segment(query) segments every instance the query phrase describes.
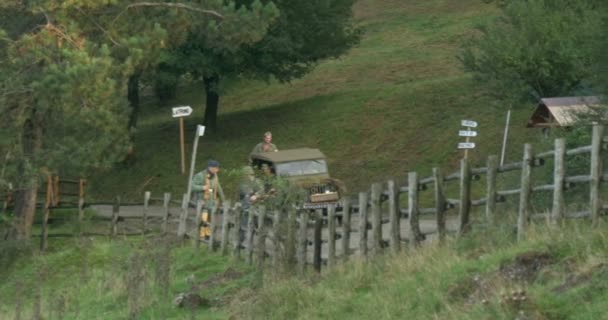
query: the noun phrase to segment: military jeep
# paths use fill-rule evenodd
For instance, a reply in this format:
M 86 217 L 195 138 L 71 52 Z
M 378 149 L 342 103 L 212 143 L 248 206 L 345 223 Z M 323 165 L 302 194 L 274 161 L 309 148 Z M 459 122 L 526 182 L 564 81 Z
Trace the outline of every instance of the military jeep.
M 311 148 L 299 148 L 297 149 L 284 150 L 273 152 L 255 153 L 251 155 L 252 166 L 256 169 L 268 168 L 273 175 L 286 179 L 287 181 L 305 189 L 308 197 L 301 207 L 308 209 L 325 208 L 332 203 L 339 206 L 340 194 L 344 192 L 344 186 L 339 180 L 331 178 L 329 174 L 326 162 L 326 157 L 320 150 Z

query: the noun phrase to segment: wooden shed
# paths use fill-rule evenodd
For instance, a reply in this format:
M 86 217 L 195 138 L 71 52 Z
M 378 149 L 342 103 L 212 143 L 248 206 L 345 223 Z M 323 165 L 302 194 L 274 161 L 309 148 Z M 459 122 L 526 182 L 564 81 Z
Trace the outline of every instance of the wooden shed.
M 591 111 L 591 107 L 600 105 L 600 98 L 596 96 L 582 96 L 580 97 L 566 97 L 542 98 L 536 108 L 532 116 L 528 122 L 527 127 L 538 127 L 542 128 L 553 127 L 566 127 L 570 126 L 577 121 L 577 114 L 582 113 L 588 113 Z

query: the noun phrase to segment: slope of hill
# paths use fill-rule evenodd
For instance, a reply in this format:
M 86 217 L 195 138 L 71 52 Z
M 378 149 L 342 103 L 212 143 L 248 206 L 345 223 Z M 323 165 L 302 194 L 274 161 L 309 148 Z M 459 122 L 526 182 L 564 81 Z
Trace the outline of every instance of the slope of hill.
M 478 0 L 446 1 L 360 0 L 355 7 L 356 22 L 366 30 L 362 42 L 342 58 L 325 62 L 307 76 L 289 84 L 271 83 L 242 79 L 229 84 L 221 101 L 218 133 L 206 135 L 201 141 L 197 157 L 197 169 L 201 169 L 208 158 L 219 159 L 224 169 L 223 180 L 228 190 L 232 190 L 236 177 L 227 173 L 246 164 L 246 157 L 263 132 L 270 130 L 274 133 L 274 142 L 282 149 L 305 146 L 318 147 L 327 154 L 332 175 L 345 181 L 351 191 L 366 190 L 371 182 L 385 180 L 390 177 L 404 177 L 407 171 L 415 170 L 426 176 L 434 165 L 454 169 L 463 152 L 456 149 L 461 119 L 471 119 L 479 122 L 477 148 L 471 155 L 475 162 L 482 163 L 488 154 L 499 154 L 507 107 L 482 96 L 469 77 L 463 72 L 457 59 L 461 40 L 473 32 L 476 23 L 491 18 L 498 12 L 495 7 Z M 184 193 L 187 178 L 180 173 L 178 122 L 170 117 L 170 108 L 176 105 L 192 105 L 196 112 L 186 120 L 188 151 L 191 146 L 195 125 L 202 121 L 204 94 L 201 85 L 192 85 L 181 89 L 180 96 L 168 105 L 156 107 L 153 101 L 145 108 L 136 137 L 136 163 L 128 168 L 122 167 L 91 177 L 92 194 L 98 198 L 108 199 L 118 193 L 131 198 L 139 198 L 145 189 L 157 195 L 163 192 Z M 512 130 L 507 158 L 519 156 L 522 142 L 533 138 L 534 133 L 527 130 Z M 528 107 L 514 110 L 512 128 L 522 129 L 531 111 Z

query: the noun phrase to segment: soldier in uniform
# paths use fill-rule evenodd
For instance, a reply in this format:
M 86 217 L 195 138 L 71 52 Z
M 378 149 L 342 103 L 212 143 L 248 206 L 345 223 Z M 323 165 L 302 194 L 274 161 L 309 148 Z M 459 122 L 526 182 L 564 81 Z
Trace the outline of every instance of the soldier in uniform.
M 206 169 L 194 175 L 192 182 L 192 189 L 195 202 L 202 199 L 204 203 L 201 216 L 203 222 L 203 226 L 200 231 L 201 238 L 207 238 L 210 236 L 211 232 L 209 224 L 210 222 L 210 214 L 211 210 L 215 210 L 219 205 L 219 201 L 224 199 L 224 195 L 219 180 L 218 173 L 220 169 L 219 161 L 214 160 L 209 160 Z
M 255 146 L 250 154 L 266 152 L 274 152 L 278 151 L 278 149 L 275 144 L 272 143 L 272 134 L 270 131 L 266 132 L 265 132 L 263 137 L 263 141 L 259 143 Z

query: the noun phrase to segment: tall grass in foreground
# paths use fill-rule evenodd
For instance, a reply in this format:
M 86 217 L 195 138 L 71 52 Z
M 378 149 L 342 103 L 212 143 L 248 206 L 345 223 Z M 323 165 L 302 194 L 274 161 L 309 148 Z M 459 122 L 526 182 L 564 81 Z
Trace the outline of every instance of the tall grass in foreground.
M 241 319 L 607 319 L 608 304 L 608 227 L 593 229 L 584 222 L 571 222 L 561 227 L 539 224 L 532 226 L 527 241 L 517 244 L 510 229 L 505 228 L 478 230 L 470 236 L 459 240 L 451 239 L 443 246 L 433 244 L 417 250 L 405 252 L 397 256 L 386 255 L 367 263 L 357 260 L 349 261 L 315 279 L 295 279 L 281 280 L 267 285 L 250 300 L 233 304 L 234 317 Z

